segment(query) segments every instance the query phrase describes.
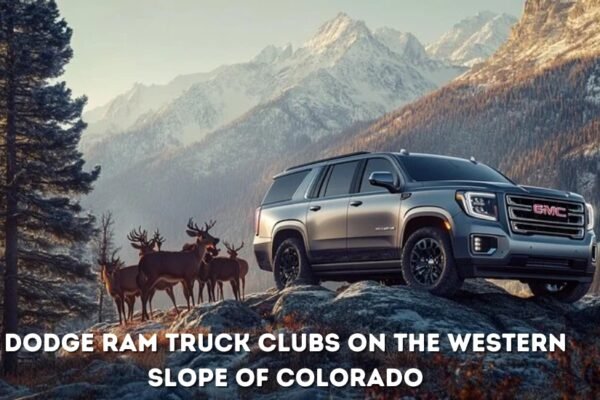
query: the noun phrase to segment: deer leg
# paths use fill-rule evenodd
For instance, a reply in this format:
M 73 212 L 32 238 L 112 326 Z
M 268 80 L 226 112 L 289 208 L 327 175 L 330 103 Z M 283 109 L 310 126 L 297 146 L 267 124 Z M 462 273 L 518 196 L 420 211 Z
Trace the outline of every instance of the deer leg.
M 153 314 L 152 303 L 153 298 L 156 292 L 156 289 L 152 289 L 149 294 L 148 301 L 149 312 L 150 314 L 150 318 L 153 318 Z
M 232 280 L 232 288 L 234 291 L 235 298 L 238 302 L 239 301 L 241 300 L 240 283 L 239 277 L 237 277 Z
M 176 313 L 179 314 L 179 312 L 174 295 L 173 289 L 171 286 L 164 290 L 166 291 L 174 306 Z
M 230 280 L 230 283 L 234 297 L 237 301 L 238 300 L 238 296 L 236 288 L 236 283 L 234 279 Z
M 223 283 L 224 282 L 218 281 L 219 293 L 219 297 L 222 302 L 224 300 Z
M 190 291 L 190 288 L 188 282 L 185 280 L 183 280 L 182 283 L 184 294 L 186 298 L 188 312 L 189 311 L 191 310 L 190 301 L 190 296 L 194 297 L 193 296 Z
M 115 304 L 117 309 L 119 321 L 119 325 L 123 324 L 122 323 L 121 316 L 121 310 L 118 297 L 114 297 Z
M 203 292 L 205 285 L 205 283 L 201 281 L 198 281 L 199 286 L 198 293 L 198 304 L 200 304 L 204 302 L 203 297 Z
M 190 294 L 187 286 L 186 281 L 181 281 L 181 283 L 183 291 L 184 296 L 186 300 L 188 311 L 190 308 L 190 302 L 189 298 Z
M 242 300 L 246 299 L 245 298 L 245 277 L 241 277 L 242 291 Z
M 189 294 L 192 302 L 192 304 L 195 308 L 196 303 L 195 300 L 193 293 L 193 289 L 195 281 L 195 279 L 191 279 L 193 280 L 188 281 L 189 290 Z
M 133 321 L 133 314 L 135 302 L 135 296 L 128 296 L 127 298 L 128 314 L 127 318 L 129 321 Z
M 142 305 L 142 315 L 141 320 L 144 321 L 147 319 L 148 319 L 147 308 L 148 295 L 148 291 L 145 287 L 142 291 L 141 297 Z
M 209 302 L 214 302 L 214 286 L 215 284 L 213 279 L 209 279 L 208 283 L 207 281 L 207 286 Z

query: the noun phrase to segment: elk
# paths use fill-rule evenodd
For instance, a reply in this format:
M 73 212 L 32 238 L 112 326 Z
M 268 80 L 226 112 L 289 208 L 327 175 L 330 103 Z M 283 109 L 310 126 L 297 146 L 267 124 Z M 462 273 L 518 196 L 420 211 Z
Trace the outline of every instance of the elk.
M 210 262 L 214 257 L 218 256 L 220 249 L 213 247 L 209 247 L 206 252 L 201 266 L 198 272 L 197 281 L 199 286 L 198 293 L 197 303 L 200 304 L 204 302 L 203 295 L 203 291 L 208 279 L 207 271 L 207 267 Z M 183 251 L 189 251 L 194 249 L 196 243 L 185 243 L 182 248 Z
M 241 298 L 244 299 L 245 295 L 245 278 L 249 270 L 249 266 L 247 261 L 243 259 L 238 257 L 238 253 L 244 246 L 244 242 L 242 241 L 240 246 L 236 248 L 235 245 L 231 245 L 227 242 L 223 242 L 231 259 L 238 261 L 240 268 L 241 294 Z M 222 289 L 222 285 L 220 288 L 221 292 L 221 296 L 223 296 Z
M 136 281 L 137 273 L 137 268 L 128 267 L 121 268 L 122 263 L 119 258 L 115 258 L 114 252 L 110 261 L 106 260 L 97 260 L 101 268 L 101 272 L 102 280 L 105 285 L 107 291 L 115 301 L 119 316 L 119 325 L 127 321 L 127 315 L 125 314 L 124 303 L 128 304 L 129 319 L 133 319 L 133 308 L 136 296 L 141 294 Z
M 187 226 L 186 233 L 191 237 L 196 237 L 195 247 L 191 250 L 173 251 L 161 251 L 144 255 L 140 260 L 137 281 L 142 293 L 142 320 L 149 318 L 146 308 L 150 292 L 154 289 L 159 281 L 163 280 L 174 284 L 180 282 L 184 285 L 184 293 L 187 297 L 192 293 L 194 281 L 197 277 L 207 249 L 218 245 L 219 239 L 209 234 L 209 230 L 216 224 L 216 220 L 209 223 L 205 223 L 204 229 L 200 229 L 190 217 Z M 193 296 L 191 296 L 192 304 L 195 305 Z M 188 310 L 190 310 L 189 301 L 188 303 Z
M 235 299 L 240 301 L 240 265 L 237 260 L 225 257 L 214 257 L 208 264 L 206 269 L 209 286 L 209 301 L 215 301 L 215 287 L 218 283 L 221 296 L 223 298 L 222 282 L 230 282 Z
M 160 251 L 163 244 L 164 244 L 165 240 L 158 229 L 156 229 L 152 240 L 148 240 L 148 235 L 146 230 L 142 230 L 140 226 L 130 232 L 127 237 L 131 243 L 132 247 L 139 250 L 139 255 L 140 259 L 145 255 L 156 251 Z M 179 311 L 176 302 L 173 290 L 173 284 L 163 281 L 159 281 L 150 293 L 149 296 L 149 301 L 150 315 L 152 315 L 152 300 L 156 291 L 159 290 L 164 290 L 171 300 L 178 315 Z M 137 276 L 137 265 L 131 266 L 131 267 L 136 269 L 136 278 Z M 136 302 L 134 296 L 132 303 Z

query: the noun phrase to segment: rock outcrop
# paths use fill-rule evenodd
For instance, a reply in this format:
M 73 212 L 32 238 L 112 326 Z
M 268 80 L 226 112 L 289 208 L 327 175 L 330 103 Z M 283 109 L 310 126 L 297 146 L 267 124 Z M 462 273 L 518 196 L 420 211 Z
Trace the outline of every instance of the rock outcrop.
M 182 368 L 227 368 L 233 371 L 243 367 L 252 368 L 267 367 L 274 370 L 285 367 L 296 369 L 304 367 L 330 369 L 338 367 L 386 368 L 392 365 L 397 368 L 417 366 L 423 370 L 426 382 L 415 392 L 389 392 L 395 395 L 452 395 L 458 388 L 493 397 L 509 388 L 516 397 L 558 396 L 569 390 L 563 374 L 568 373 L 579 393 L 593 393 L 593 379 L 586 375 L 596 372 L 599 364 L 588 365 L 592 350 L 599 347 L 600 297 L 587 297 L 575 305 L 566 305 L 549 301 L 515 297 L 487 281 L 473 281 L 467 283 L 454 299 L 441 298 L 400 286 L 391 287 L 365 280 L 334 291 L 318 286 L 297 286 L 278 292 L 274 290 L 250 295 L 241 303 L 229 300 L 213 304 L 202 304 L 177 316 L 172 313 L 156 313 L 154 322 L 135 322 L 126 328 L 114 324 L 99 324 L 89 329 L 94 332 L 137 333 L 164 332 L 249 332 L 254 339 L 262 332 L 284 333 L 299 332 L 337 333 L 343 338 L 352 333 L 463 333 L 474 332 L 565 333 L 573 348 L 569 349 L 568 362 L 559 356 L 542 353 L 477 353 L 405 354 L 392 351 L 387 353 L 351 353 L 343 346 L 338 353 L 262 353 L 252 347 L 251 353 L 183 352 L 168 353 L 164 351 L 149 357 L 132 354 L 119 355 L 110 359 L 94 359 L 88 364 L 69 369 L 57 375 L 56 381 L 28 387 L 11 385 L 0 381 L 0 395 L 11 399 L 28 394 L 32 398 L 133 398 L 137 399 L 164 398 L 180 399 L 212 397 L 225 398 L 245 397 L 274 398 L 282 396 L 309 398 L 379 395 L 361 388 L 278 388 L 272 385 L 267 389 L 238 388 L 232 379 L 228 388 L 152 388 L 147 383 L 147 369 L 154 366 L 177 371 Z M 74 355 L 63 355 L 58 359 L 68 359 Z

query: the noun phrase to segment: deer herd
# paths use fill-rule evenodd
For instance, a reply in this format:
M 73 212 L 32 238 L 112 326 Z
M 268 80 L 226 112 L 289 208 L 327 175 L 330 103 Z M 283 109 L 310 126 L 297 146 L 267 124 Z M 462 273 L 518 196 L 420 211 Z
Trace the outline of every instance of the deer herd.
M 177 313 L 179 313 L 173 289 L 175 285 L 181 283 L 188 310 L 196 304 L 193 292 L 195 281 L 199 284 L 197 300 L 198 304 L 204 301 L 203 294 L 204 288 L 207 287 L 208 301 L 212 302 L 216 301 L 215 290 L 218 289 L 219 299 L 223 299 L 223 284 L 229 282 L 236 300 L 244 299 L 245 291 L 245 278 L 248 272 L 248 262 L 238 257 L 238 253 L 244 245 L 243 241 L 238 248 L 224 241 L 228 257 L 219 256 L 220 251 L 217 247 L 221 239 L 212 236 L 209 232 L 216 222 L 211 220 L 201 228 L 190 219 L 186 228 L 186 233 L 196 240 L 192 243 L 185 243 L 180 251 L 165 251 L 161 249 L 165 241 L 157 228 L 150 240 L 146 230 L 140 228 L 132 230 L 127 237 L 133 248 L 139 250 L 139 261 L 137 265 L 124 266 L 122 261 L 113 253 L 110 259 L 98 259 L 101 270 L 101 279 L 107 291 L 115 301 L 119 317 L 119 324 L 133 320 L 134 305 L 137 297 L 141 297 L 142 309 L 142 321 L 152 318 L 152 300 L 156 291 L 165 291 L 171 300 Z M 127 313 L 124 311 L 127 304 Z

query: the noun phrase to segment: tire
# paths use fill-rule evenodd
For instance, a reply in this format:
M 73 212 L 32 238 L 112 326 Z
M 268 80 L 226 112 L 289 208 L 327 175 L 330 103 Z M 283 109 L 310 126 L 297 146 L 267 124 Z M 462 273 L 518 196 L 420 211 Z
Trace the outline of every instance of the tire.
M 305 249 L 304 244 L 300 238 L 290 238 L 283 241 L 278 247 L 273 260 L 273 270 L 275 283 L 278 290 L 281 290 L 287 287 L 300 284 L 315 284 L 318 282 L 314 277 Z
M 538 281 L 528 282 L 528 285 L 535 298 L 550 298 L 566 303 L 572 303 L 577 301 L 583 297 L 590 290 L 591 283 L 569 282 L 557 283 Z
M 447 297 L 452 296 L 461 286 L 463 282 L 456 269 L 449 235 L 441 229 L 433 227 L 424 227 L 411 234 L 403 248 L 402 259 L 402 275 L 408 286 L 420 290 L 427 291 L 435 295 Z

